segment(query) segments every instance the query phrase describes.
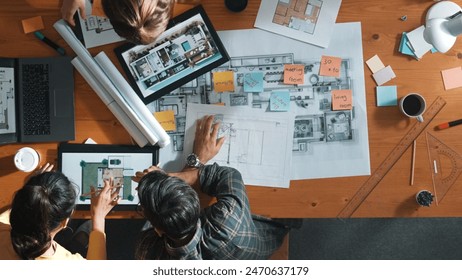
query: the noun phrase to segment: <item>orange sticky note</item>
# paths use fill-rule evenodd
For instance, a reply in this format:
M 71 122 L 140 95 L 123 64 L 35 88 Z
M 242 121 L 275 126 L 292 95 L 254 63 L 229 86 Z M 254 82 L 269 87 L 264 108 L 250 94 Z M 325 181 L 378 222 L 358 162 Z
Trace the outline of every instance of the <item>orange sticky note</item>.
M 107 17 L 104 12 L 101 2 L 101 0 L 94 0 L 92 6 L 92 15 L 102 17 Z
M 154 116 L 163 128 L 167 131 L 174 131 L 176 130 L 176 126 L 174 112 L 173 110 L 168 110 L 166 111 L 154 112 Z
M 321 58 L 321 62 L 319 75 L 324 76 L 340 77 L 340 72 L 342 59 L 338 57 L 326 56 L 322 56 Z
M 284 83 L 287 84 L 304 84 L 304 65 L 294 64 L 285 64 L 284 67 Z
M 353 106 L 352 103 L 352 91 L 350 90 L 333 90 L 331 91 L 332 95 L 332 110 L 351 110 Z
M 22 24 L 24 32 L 25 34 L 30 33 L 39 30 L 44 29 L 44 26 L 43 21 L 41 16 L 38 16 L 34 17 L 22 20 Z
M 230 71 L 225 71 L 223 72 L 214 72 L 213 75 L 213 79 L 214 91 L 217 92 L 224 92 L 228 91 L 234 92 L 234 72 Z

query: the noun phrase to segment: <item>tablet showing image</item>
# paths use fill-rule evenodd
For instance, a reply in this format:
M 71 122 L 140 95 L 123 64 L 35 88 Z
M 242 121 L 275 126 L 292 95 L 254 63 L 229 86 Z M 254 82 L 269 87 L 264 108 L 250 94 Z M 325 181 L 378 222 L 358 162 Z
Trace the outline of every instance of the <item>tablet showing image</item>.
M 202 6 L 199 5 L 170 20 L 169 27 L 154 43 L 147 45 L 141 45 L 125 44 L 115 49 L 116 54 L 133 87 L 145 104 L 147 104 L 228 61 L 229 57 L 222 43 L 213 27 Z
M 121 200 L 114 210 L 135 210 L 138 203 L 137 186 L 138 184 L 131 179 L 137 171 L 141 171 L 158 163 L 158 147 L 154 146 L 143 147 L 124 145 L 77 144 L 73 144 L 61 143 L 58 148 L 58 162 L 59 170 L 69 178 L 78 187 L 79 191 L 77 202 L 77 210 L 89 210 L 91 202 L 90 199 L 90 186 L 94 186 L 96 190 L 104 188 L 104 180 L 112 177 L 114 181 L 114 186 L 120 187 L 119 192 Z

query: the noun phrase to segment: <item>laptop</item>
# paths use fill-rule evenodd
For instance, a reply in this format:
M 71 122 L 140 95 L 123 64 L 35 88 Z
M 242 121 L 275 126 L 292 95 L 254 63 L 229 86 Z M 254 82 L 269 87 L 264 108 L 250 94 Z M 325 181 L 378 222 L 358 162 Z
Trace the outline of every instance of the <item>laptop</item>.
M 0 58 L 0 144 L 9 143 L 56 142 L 74 140 L 75 136 L 74 111 L 74 91 L 73 68 L 70 57 L 62 56 L 54 57 L 30 58 Z

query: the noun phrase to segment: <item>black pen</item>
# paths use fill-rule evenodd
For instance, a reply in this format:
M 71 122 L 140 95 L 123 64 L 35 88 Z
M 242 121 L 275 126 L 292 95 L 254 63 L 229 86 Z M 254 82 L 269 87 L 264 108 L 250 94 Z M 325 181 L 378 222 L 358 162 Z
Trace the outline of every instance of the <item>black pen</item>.
M 60 54 L 64 56 L 65 54 L 65 50 L 61 47 L 59 46 L 55 43 L 46 37 L 40 32 L 39 31 L 35 31 L 34 33 L 36 37 L 54 49 Z

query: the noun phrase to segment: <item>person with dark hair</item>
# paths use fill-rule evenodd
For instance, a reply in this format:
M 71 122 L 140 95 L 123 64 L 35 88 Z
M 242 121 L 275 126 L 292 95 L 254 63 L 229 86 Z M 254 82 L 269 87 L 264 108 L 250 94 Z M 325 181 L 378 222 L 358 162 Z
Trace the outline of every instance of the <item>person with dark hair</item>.
M 79 253 L 73 254 L 53 240 L 57 233 L 66 227 L 75 208 L 78 192 L 77 188 L 64 174 L 51 170 L 53 166 L 48 164 L 43 169 L 28 179 L 23 187 L 15 193 L 10 210 L 0 214 L 0 259 L 48 260 L 69 259 L 84 259 Z M 108 180 L 101 191 L 96 194 L 92 195 L 91 202 L 92 230 L 89 239 L 87 259 L 106 259 L 105 218 L 111 209 L 118 203 L 119 199 L 117 192 L 112 191 L 114 181 Z
M 174 0 L 100 0 L 105 14 L 109 20 L 115 31 L 118 35 L 135 44 L 148 44 L 154 42 L 157 38 L 166 28 L 173 11 Z M 85 17 L 85 0 L 64 0 L 61 10 L 62 17 L 74 27 L 75 23 L 73 17 L 76 11 L 79 10 L 81 15 Z
M 151 226 L 143 231 L 136 247 L 135 258 L 140 259 L 268 259 L 280 246 L 291 227 L 291 223 L 282 223 L 277 220 L 251 214 L 249 202 L 241 175 L 238 170 L 228 167 L 223 167 L 216 164 L 204 165 L 218 153 L 224 142 L 224 138 L 217 139 L 220 123 L 213 124 L 214 116 L 207 116 L 197 121 L 194 148 L 194 153 L 188 156 L 188 166 L 178 173 L 166 173 L 158 168 L 153 166 L 141 172 L 137 172 L 133 179 L 138 182 L 138 194 L 140 201 L 140 210 Z M 214 197 L 217 201 L 201 211 L 198 194 L 195 189 Z M 293 225 L 300 226 L 300 219 L 290 221 Z

